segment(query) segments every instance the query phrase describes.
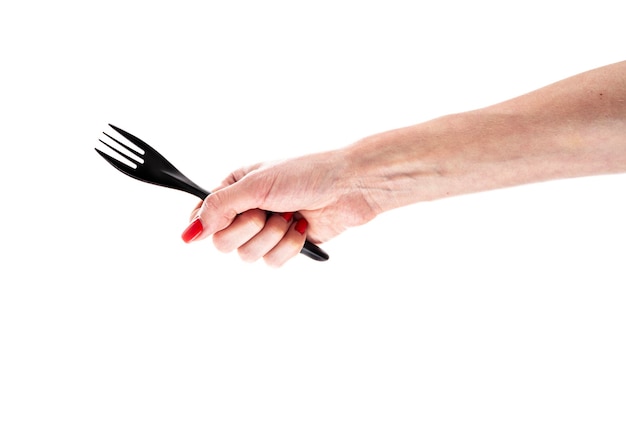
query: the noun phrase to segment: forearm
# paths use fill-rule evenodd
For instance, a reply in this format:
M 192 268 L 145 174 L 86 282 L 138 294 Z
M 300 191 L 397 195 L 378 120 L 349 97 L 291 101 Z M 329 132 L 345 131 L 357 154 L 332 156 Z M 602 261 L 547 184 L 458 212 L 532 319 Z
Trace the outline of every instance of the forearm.
M 514 99 L 479 110 L 447 116 L 417 125 L 371 136 L 345 149 L 350 174 L 359 175 L 352 188 L 362 190 L 368 202 L 377 213 L 416 202 L 548 180 L 626 171 L 626 61 L 575 76 Z

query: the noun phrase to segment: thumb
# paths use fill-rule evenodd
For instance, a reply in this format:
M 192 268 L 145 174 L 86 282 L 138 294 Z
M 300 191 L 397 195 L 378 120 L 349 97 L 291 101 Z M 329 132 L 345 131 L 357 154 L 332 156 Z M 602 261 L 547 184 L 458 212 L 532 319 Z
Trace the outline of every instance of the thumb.
M 233 184 L 218 190 L 206 197 L 196 215 L 196 219 L 200 219 L 202 226 L 202 233 L 197 237 L 200 239 L 211 235 L 229 226 L 237 215 L 252 209 L 260 208 L 262 201 L 262 196 L 258 195 L 258 190 L 254 188 L 244 179 Z

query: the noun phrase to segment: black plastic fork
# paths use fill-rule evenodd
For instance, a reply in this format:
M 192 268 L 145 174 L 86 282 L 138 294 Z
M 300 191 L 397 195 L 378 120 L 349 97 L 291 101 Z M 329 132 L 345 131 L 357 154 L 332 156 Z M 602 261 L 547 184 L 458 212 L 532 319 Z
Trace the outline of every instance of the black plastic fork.
M 169 188 L 180 190 L 196 196 L 203 200 L 211 193 L 195 184 L 152 147 L 135 136 L 109 123 L 109 126 L 124 137 L 132 146 L 122 143 L 104 131 L 106 141 L 99 139 L 99 141 L 135 165 L 134 167 L 96 148 L 96 152 L 115 168 L 127 175 L 141 181 Z M 301 253 L 317 261 L 325 261 L 329 258 L 328 254 L 316 245 L 306 240 Z

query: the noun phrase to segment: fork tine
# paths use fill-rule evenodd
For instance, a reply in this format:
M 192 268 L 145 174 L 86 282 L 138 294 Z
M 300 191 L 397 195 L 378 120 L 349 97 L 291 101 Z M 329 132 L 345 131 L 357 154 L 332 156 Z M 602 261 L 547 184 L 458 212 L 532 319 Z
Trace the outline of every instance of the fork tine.
M 110 164 L 117 169 L 122 172 L 130 176 L 135 177 L 134 174 L 135 169 L 123 162 L 105 153 L 97 148 L 94 150 Z
M 146 143 L 140 139 L 133 135 L 111 124 L 109 124 L 109 126 L 122 135 L 129 141 L 131 142 L 141 149 L 146 153 L 149 151 L 153 151 L 153 148 L 152 148 Z
M 144 160 L 141 155 L 141 154 L 131 149 L 117 140 L 107 133 L 103 132 L 103 134 L 115 143 L 115 145 L 108 141 L 104 141 L 101 139 L 98 140 L 112 149 L 117 153 L 121 155 L 135 164 L 144 162 Z

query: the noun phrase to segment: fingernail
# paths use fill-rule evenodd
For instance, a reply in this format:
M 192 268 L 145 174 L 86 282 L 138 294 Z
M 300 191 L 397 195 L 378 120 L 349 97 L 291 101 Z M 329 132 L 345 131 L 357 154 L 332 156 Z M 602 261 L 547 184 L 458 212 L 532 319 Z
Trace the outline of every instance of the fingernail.
M 301 220 L 297 221 L 294 227 L 295 230 L 301 234 L 304 235 L 305 232 L 308 226 L 308 221 L 307 223 L 306 219 L 299 219 Z
M 190 224 L 184 231 L 181 236 L 184 242 L 187 243 L 191 242 L 201 234 L 203 230 L 202 222 L 199 218 L 195 218 Z
M 294 213 L 292 212 L 285 212 L 280 214 L 284 219 L 286 222 L 290 222 L 292 218 Z

